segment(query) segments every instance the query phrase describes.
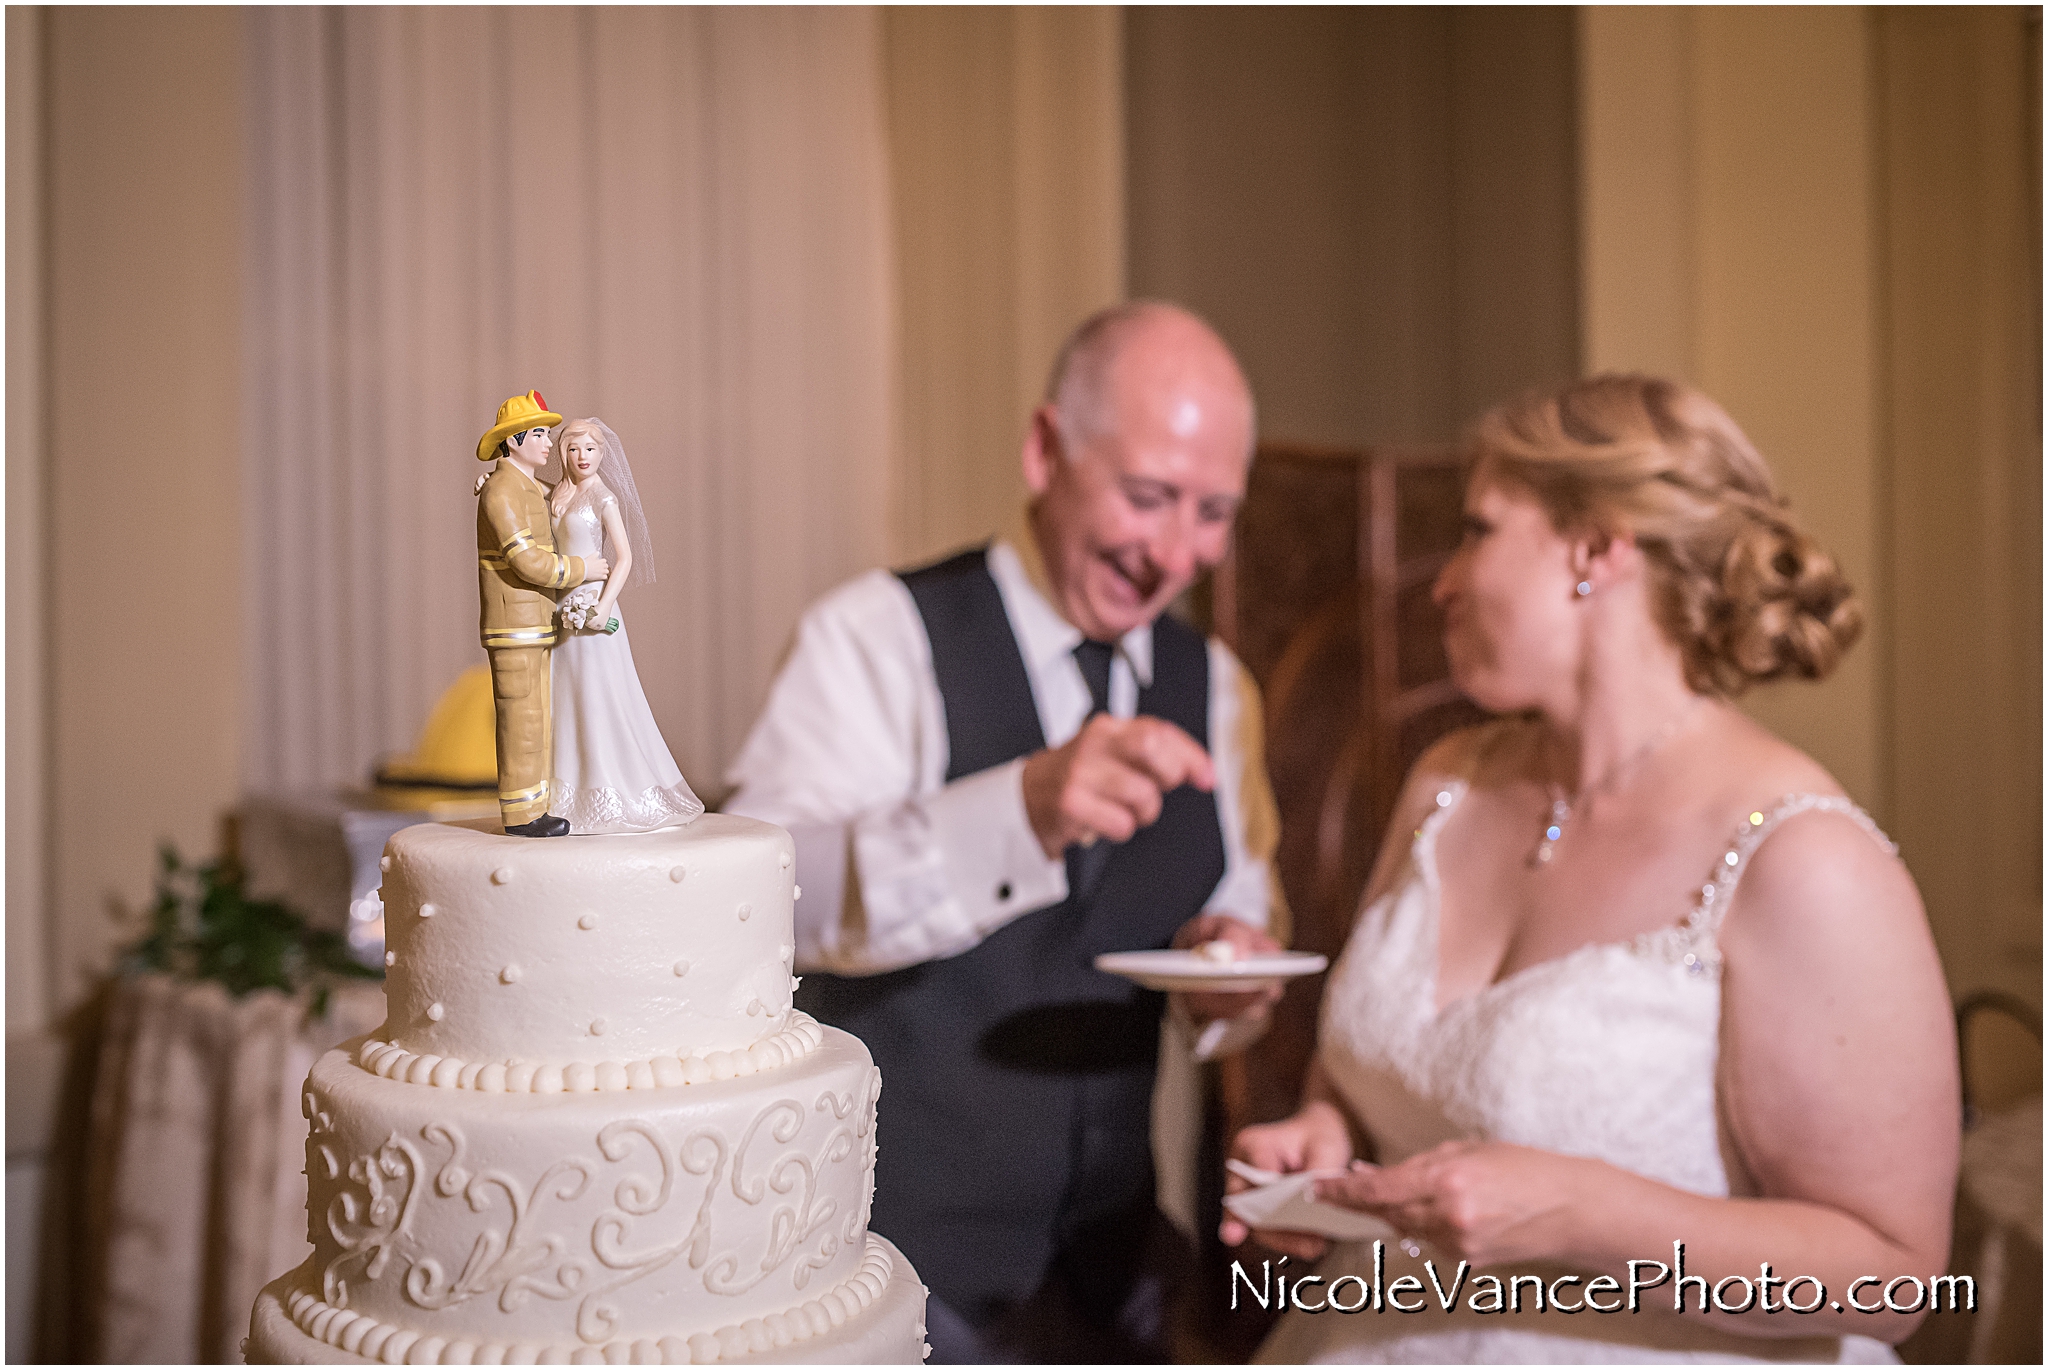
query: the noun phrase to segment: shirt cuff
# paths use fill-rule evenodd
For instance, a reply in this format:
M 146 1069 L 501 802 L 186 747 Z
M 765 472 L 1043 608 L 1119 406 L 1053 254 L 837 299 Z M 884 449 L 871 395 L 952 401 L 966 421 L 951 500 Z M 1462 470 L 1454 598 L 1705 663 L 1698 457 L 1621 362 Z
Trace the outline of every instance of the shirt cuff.
M 962 916 L 981 938 L 1022 915 L 1063 901 L 1068 893 L 1064 860 L 1046 858 L 1029 823 L 1022 795 L 1023 757 L 955 780 L 925 801 L 936 849 L 944 854 L 947 884 Z

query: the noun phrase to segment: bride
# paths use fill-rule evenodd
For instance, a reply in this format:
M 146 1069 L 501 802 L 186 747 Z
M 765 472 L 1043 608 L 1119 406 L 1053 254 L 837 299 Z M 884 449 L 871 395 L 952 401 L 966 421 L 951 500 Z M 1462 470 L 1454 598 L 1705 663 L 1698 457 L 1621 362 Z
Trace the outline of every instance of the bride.
M 556 448 L 565 469 L 549 495 L 557 550 L 569 556 L 603 556 L 611 567 L 608 580 L 580 586 L 563 597 L 559 611 L 563 632 L 552 654 L 554 760 L 550 812 L 568 820 L 577 834 L 640 832 L 685 824 L 705 808 L 683 778 L 653 718 L 639 681 L 618 602 L 622 589 L 654 580 L 650 542 L 631 473 L 617 435 L 597 418 L 571 420 L 558 431 Z
M 1437 743 L 1411 772 L 1347 948 L 1329 977 L 1316 1057 L 1299 1113 L 1240 1133 L 1234 1155 L 1268 1172 L 1326 1171 L 1317 1195 L 1391 1227 L 1383 1255 L 1300 1232 L 1260 1231 L 1263 1244 L 1291 1258 L 1295 1301 L 1260 1354 L 1273 1361 L 1887 1360 L 1936 1298 L 1947 1255 L 1959 1143 L 1957 1070 L 1948 996 L 1916 888 L 1894 850 L 1823 768 L 1731 706 L 1727 697 L 1765 679 L 1824 676 L 1857 634 L 1861 613 L 1829 557 L 1798 528 L 1757 452 L 1719 406 L 1688 387 L 1651 378 L 1605 375 L 1489 413 L 1471 440 L 1464 541 L 1435 584 L 1454 680 L 1498 720 Z M 1632 1272 L 1649 1291 L 1625 1307 Z

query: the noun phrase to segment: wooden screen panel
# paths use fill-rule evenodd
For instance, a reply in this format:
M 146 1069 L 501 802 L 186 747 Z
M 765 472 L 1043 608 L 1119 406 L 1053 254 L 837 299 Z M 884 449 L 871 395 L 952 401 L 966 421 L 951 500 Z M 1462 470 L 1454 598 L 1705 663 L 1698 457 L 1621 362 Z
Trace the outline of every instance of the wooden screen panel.
M 1438 736 L 1483 716 L 1451 684 L 1441 641 L 1441 618 L 1429 590 L 1462 532 L 1462 472 L 1450 450 L 1332 451 L 1271 444 L 1261 448 L 1235 530 L 1232 552 L 1217 572 L 1212 597 L 1214 628 L 1237 652 L 1265 694 L 1268 766 L 1281 819 L 1279 875 L 1294 914 L 1294 946 L 1335 957 L 1343 950 L 1402 780 L 1415 759 Z M 1276 1013 L 1274 1028 L 1257 1048 L 1224 1069 L 1224 1106 L 1230 1128 L 1291 1113 L 1313 1048 L 1323 977 L 1296 982 Z

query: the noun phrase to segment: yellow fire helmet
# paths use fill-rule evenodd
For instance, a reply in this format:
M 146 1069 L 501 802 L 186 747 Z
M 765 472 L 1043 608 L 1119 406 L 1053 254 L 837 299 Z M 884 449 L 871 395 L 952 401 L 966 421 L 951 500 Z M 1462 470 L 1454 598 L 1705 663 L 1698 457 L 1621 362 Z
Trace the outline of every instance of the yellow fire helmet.
M 493 460 L 498 444 L 511 435 L 537 428 L 559 426 L 563 421 L 562 416 L 548 410 L 539 392 L 534 390 L 507 399 L 498 407 L 496 424 L 478 441 L 477 454 L 479 461 Z
M 442 695 L 431 712 L 413 755 L 388 757 L 377 768 L 375 779 L 379 785 L 496 792 L 497 780 L 494 701 L 489 667 L 479 664 L 464 671 Z

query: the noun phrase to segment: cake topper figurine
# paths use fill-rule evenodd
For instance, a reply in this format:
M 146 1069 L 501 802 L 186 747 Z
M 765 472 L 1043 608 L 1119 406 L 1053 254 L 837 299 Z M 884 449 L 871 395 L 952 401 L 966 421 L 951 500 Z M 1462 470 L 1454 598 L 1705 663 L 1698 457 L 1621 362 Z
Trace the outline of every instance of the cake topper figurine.
M 536 390 L 507 399 L 498 409 L 496 424 L 478 441 L 477 458 L 498 464 L 479 486 L 477 529 L 481 637 L 490 661 L 496 719 L 498 790 L 505 833 L 526 838 L 567 835 L 572 824 L 548 812 L 552 774 L 551 650 L 556 642 L 555 616 L 559 591 L 607 577 L 608 568 L 602 556 L 563 556 L 556 553 L 546 491 L 537 476 L 551 449 L 550 428 L 561 423 Z
M 553 811 L 565 817 L 579 833 L 640 832 L 686 824 L 705 810 L 675 763 L 645 699 L 617 603 L 622 590 L 654 581 L 652 548 L 636 487 L 619 437 L 601 421 L 591 418 L 566 422 L 556 433 L 562 475 L 549 496 L 556 544 L 563 552 L 601 568 L 560 601 L 561 636 L 553 658 L 554 725 Z

